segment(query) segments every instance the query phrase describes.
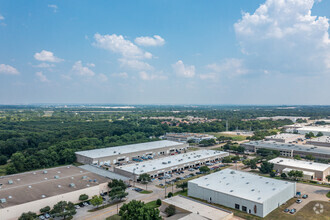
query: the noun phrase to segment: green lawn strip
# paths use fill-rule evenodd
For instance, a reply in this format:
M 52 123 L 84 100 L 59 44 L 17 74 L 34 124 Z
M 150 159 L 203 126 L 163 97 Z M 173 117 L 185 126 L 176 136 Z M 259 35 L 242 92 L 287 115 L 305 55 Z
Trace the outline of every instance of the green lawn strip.
M 240 135 L 229 134 L 220 132 L 210 132 L 206 133 L 214 136 L 217 138 L 221 136 L 227 137 L 231 137 L 233 141 L 241 141 L 246 140 L 246 136 Z
M 89 212 L 93 212 L 101 210 L 112 206 L 122 202 L 123 201 L 117 201 L 117 202 L 104 205 L 100 206 L 90 210 L 87 211 Z
M 156 200 L 146 203 L 146 206 L 150 208 L 157 208 L 160 206 L 156 204 L 157 200 Z
M 106 218 L 106 220 L 119 220 L 122 218 L 118 215 L 116 214 L 112 216 Z
M 174 196 L 178 195 L 187 196 L 188 196 L 188 190 L 182 191 L 183 190 L 176 192 L 175 191 Z
M 154 191 L 144 190 L 138 193 L 145 194 L 149 194 L 153 192 Z
M 330 190 L 326 195 L 329 199 L 330 197 Z

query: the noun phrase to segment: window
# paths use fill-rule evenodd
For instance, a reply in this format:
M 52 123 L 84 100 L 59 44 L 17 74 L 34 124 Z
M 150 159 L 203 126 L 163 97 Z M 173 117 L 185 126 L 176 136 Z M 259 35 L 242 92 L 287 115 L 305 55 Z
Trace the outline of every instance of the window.
M 242 211 L 247 212 L 247 207 L 246 206 L 242 206 Z
M 239 204 L 235 204 L 235 209 L 240 209 L 240 205 Z

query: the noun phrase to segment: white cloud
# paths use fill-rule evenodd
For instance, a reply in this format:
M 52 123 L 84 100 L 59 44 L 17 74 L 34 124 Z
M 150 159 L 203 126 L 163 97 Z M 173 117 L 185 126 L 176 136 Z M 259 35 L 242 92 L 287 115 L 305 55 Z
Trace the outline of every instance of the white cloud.
M 123 72 L 119 73 L 115 73 L 110 75 L 114 77 L 124 78 L 124 79 L 128 78 L 128 74 L 126 72 Z
M 79 61 L 75 62 L 72 68 L 72 71 L 79 75 L 84 76 L 94 76 L 95 74 L 92 70 L 87 67 L 82 65 L 82 61 Z
M 54 56 L 53 52 L 48 51 L 44 50 L 43 49 L 40 53 L 36 53 L 34 54 L 34 58 L 39 61 L 50 62 L 60 62 L 64 60 Z
M 148 59 L 152 58 L 152 54 L 144 51 L 130 41 L 125 39 L 122 35 L 118 35 L 114 34 L 110 35 L 102 35 L 98 33 L 94 35 L 95 42 L 93 44 L 94 46 L 111 51 L 115 53 L 121 54 L 123 57 L 131 59 L 144 59 L 144 58 Z
M 232 77 L 243 75 L 249 72 L 248 71 L 244 66 L 243 61 L 244 60 L 231 58 L 232 59 L 227 59 L 223 60 L 220 64 L 213 63 L 206 66 L 209 69 L 223 76 Z
M 56 66 L 53 64 L 43 63 L 39 63 L 41 64 L 35 65 L 32 67 L 41 68 L 51 68 Z
M 4 16 L 3 17 L 0 13 L 0 20 L 4 20 L 5 19 Z
M 143 80 L 166 80 L 167 78 L 166 76 L 154 74 L 148 74 L 147 72 L 143 71 L 142 70 L 139 74 L 140 78 Z
M 217 74 L 215 73 L 208 73 L 206 74 L 201 74 L 199 75 L 200 79 L 205 80 L 213 80 L 217 79 Z
M 48 4 L 48 7 L 53 9 L 54 13 L 56 13 L 58 8 L 58 6 L 54 4 L 50 4 L 49 6 Z
M 119 60 L 121 67 L 126 67 L 131 69 L 140 70 L 151 70 L 154 68 L 151 65 L 145 62 L 139 60 L 131 59 L 127 59 L 121 58 L 123 59 L 119 59 Z
M 195 76 L 195 66 L 193 65 L 189 66 L 185 66 L 183 62 L 184 61 L 179 60 L 174 64 L 172 64 L 172 67 L 178 76 L 186 77 L 187 78 L 191 78 Z
M 152 37 L 138 37 L 135 39 L 135 43 L 142 46 L 161 46 L 165 44 L 165 40 L 161 37 L 159 35 L 155 35 Z
M 99 81 L 104 82 L 108 81 L 108 77 L 104 74 L 100 73 L 102 74 L 98 74 L 97 77 L 99 80 Z
M 252 14 L 244 13 L 242 17 L 234 26 L 237 38 L 241 47 L 243 53 L 247 55 L 248 61 L 251 66 L 258 66 L 258 69 L 264 70 L 264 69 L 286 73 L 297 73 L 301 74 L 308 73 L 321 73 L 330 72 L 328 64 L 330 55 L 329 22 L 327 17 L 323 17 L 313 16 L 311 11 L 314 4 L 314 0 L 267 0 Z
M 44 72 L 39 71 L 41 72 L 36 72 L 35 74 L 41 83 L 42 82 L 50 82 L 47 78 L 43 73 Z
M 87 63 L 86 65 L 89 67 L 95 67 L 95 64 L 93 63 Z
M 15 68 L 9 65 L 4 64 L 0 64 L 0 75 L 1 73 L 5 74 L 14 75 L 18 75 L 19 73 L 19 71 Z

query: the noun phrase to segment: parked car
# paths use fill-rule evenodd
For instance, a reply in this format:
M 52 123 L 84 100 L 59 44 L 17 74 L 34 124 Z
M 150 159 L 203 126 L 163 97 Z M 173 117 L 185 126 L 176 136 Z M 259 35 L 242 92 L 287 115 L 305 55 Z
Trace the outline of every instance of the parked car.
M 162 180 L 164 179 L 164 177 L 160 177 L 157 179 Z
M 47 213 L 44 215 L 46 219 L 50 218 L 51 217 L 50 214 Z M 80 208 L 79 205 L 78 207 Z
M 78 209 L 81 207 L 79 205 L 75 205 L 75 208 Z
M 143 190 L 139 188 L 137 188 L 133 189 L 137 192 L 139 192 L 143 191 Z
M 296 209 L 291 209 L 290 212 L 292 214 L 294 214 L 296 211 Z
M 287 207 L 284 211 L 286 213 L 290 211 Z
M 194 169 L 193 168 L 189 168 L 188 171 L 194 171 Z
M 303 199 L 307 199 L 308 197 L 307 193 L 306 195 L 305 193 L 302 197 Z
M 159 186 L 164 186 L 164 184 L 159 184 Z
M 301 196 L 301 192 L 296 192 L 296 193 L 295 197 L 300 198 Z
M 89 204 L 86 202 L 83 203 L 84 206 L 88 206 Z
M 296 200 L 296 203 L 300 204 L 302 201 L 303 200 L 300 199 Z
M 196 175 L 202 174 L 202 172 L 196 172 Z
M 40 220 L 44 220 L 46 218 L 42 215 L 40 215 L 39 218 Z

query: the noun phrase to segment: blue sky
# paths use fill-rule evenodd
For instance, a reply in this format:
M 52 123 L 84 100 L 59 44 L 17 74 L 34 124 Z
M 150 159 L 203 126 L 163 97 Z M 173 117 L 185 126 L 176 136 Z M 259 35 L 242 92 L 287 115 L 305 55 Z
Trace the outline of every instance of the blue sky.
M 325 0 L 276 0 L 168 1 L 50 1 L 0 0 L 0 104 L 59 103 L 105 103 L 130 104 L 330 104 L 330 49 L 329 30 L 330 2 Z

